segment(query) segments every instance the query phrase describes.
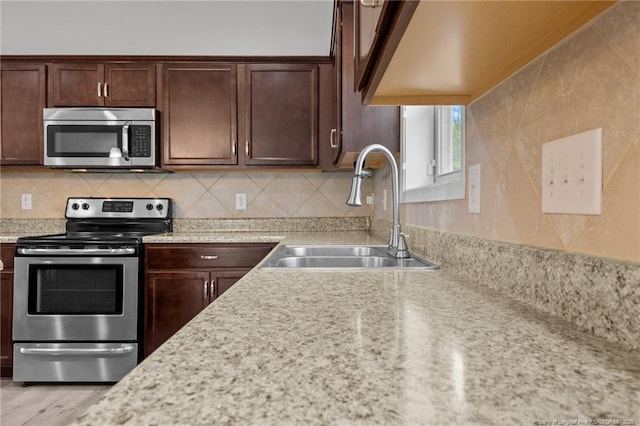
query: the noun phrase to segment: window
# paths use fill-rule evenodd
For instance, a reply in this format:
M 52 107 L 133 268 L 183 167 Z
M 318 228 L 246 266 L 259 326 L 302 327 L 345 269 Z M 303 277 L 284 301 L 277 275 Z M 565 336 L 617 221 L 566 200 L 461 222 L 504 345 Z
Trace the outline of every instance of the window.
M 464 106 L 403 106 L 402 111 L 401 162 L 401 202 L 416 202 L 461 199 L 465 198 L 464 167 Z

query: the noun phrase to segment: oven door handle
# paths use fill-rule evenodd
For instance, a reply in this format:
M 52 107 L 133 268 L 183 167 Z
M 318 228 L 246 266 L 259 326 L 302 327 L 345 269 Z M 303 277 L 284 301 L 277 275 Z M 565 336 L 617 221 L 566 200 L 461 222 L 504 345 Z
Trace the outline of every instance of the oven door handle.
M 135 349 L 135 345 L 122 345 L 121 347 L 104 349 L 98 348 L 24 348 L 20 348 L 20 353 L 27 355 L 37 355 L 60 356 L 69 356 L 98 355 L 118 355 L 132 353 Z
M 130 255 L 135 254 L 136 250 L 137 249 L 130 247 L 110 249 L 94 248 L 86 249 L 84 248 L 80 249 L 53 249 L 31 248 L 21 248 L 16 249 L 18 254 L 27 255 Z

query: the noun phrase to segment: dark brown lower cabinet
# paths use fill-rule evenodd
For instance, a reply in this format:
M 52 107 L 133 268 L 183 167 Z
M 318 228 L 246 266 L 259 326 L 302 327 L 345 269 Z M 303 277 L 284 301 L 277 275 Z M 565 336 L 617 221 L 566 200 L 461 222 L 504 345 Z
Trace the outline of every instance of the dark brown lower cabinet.
M 0 274 L 0 375 L 3 377 L 12 377 L 13 345 L 12 337 L 13 295 L 13 264 L 15 244 L 3 244 L 0 248 L 1 258 L 5 267 Z
M 149 244 L 146 249 L 144 353 L 146 357 L 212 302 L 226 291 L 264 258 L 276 244 Z

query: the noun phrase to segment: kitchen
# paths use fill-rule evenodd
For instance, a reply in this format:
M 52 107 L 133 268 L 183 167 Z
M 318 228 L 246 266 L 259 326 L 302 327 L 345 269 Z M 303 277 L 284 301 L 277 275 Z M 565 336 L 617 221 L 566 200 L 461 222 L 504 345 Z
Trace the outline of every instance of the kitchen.
M 248 376 L 203 371 L 207 363 L 195 369 L 217 387 L 226 380 L 242 380 L 231 390 L 206 388 L 222 402 L 194 411 L 193 424 L 208 413 L 230 421 L 259 422 L 261 418 L 243 417 L 237 406 L 243 401 L 267 422 L 292 422 L 493 423 L 503 417 L 519 423 L 536 419 L 614 417 L 638 420 L 638 310 L 640 245 L 639 130 L 640 124 L 638 2 L 619 2 L 545 53 L 530 59 L 523 68 L 466 106 L 466 166 L 481 164 L 480 213 L 469 213 L 467 200 L 400 204 L 400 216 L 410 249 L 442 266 L 439 271 L 405 273 L 416 286 L 407 287 L 391 273 L 379 274 L 386 281 L 361 283 L 355 277 L 372 280 L 368 273 L 329 275 L 311 272 L 255 270 L 138 368 L 140 373 L 120 382 L 121 396 L 151 388 L 149 396 L 169 384 L 178 392 L 176 374 L 194 374 L 180 345 L 196 344 L 206 353 L 222 357 Z M 364 195 L 373 194 L 373 208 L 345 206 L 353 170 L 319 173 L 313 167 L 255 170 L 184 168 L 169 174 L 74 174 L 30 166 L 14 169 L 2 166 L 2 233 L 11 235 L 55 233 L 64 228 L 63 213 L 68 196 L 170 197 L 174 202 L 174 232 L 189 234 L 224 230 L 250 239 L 287 236 L 287 243 L 370 243 L 369 228 L 382 239 L 387 237 L 392 213 L 383 202 L 390 178 L 385 165 L 364 181 Z M 602 215 L 543 214 L 541 210 L 541 144 L 597 127 L 604 128 Z M 589 359 L 586 370 L 612 368 L 590 377 L 603 387 L 620 386 L 619 404 L 609 411 L 596 411 L 612 401 L 597 392 L 589 397 L 606 400 L 601 406 L 570 398 L 562 410 L 544 392 L 562 392 L 551 384 L 553 377 L 578 394 L 582 382 L 561 368 L 575 368 L 583 355 Z M 123 401 L 115 392 L 85 418 L 86 424 L 130 411 L 130 422 L 145 422 L 170 410 L 169 401 Z M 398 364 L 389 358 L 400 345 L 409 345 L 400 373 L 416 372 L 414 379 L 405 376 L 404 412 L 388 417 L 398 406 L 379 396 L 386 387 L 395 398 L 400 391 L 385 369 Z M 290 304 L 296 298 L 305 303 L 325 298 L 336 305 L 321 313 Z M 270 390 L 283 405 L 267 405 L 261 410 L 252 389 Z M 544 345 L 568 348 L 548 360 L 526 351 Z M 516 389 L 495 374 L 493 359 L 504 362 L 504 376 L 524 376 Z M 335 350 L 350 350 L 342 355 L 333 352 L 312 336 L 353 340 L 353 345 L 336 343 Z M 406 367 L 429 360 L 447 373 L 440 376 Z M 233 330 L 217 320 L 231 321 L 248 334 L 249 348 L 233 337 Z M 401 344 L 373 334 L 373 320 L 382 332 L 401 334 Z M 450 336 L 452 346 L 435 346 L 430 357 L 426 346 L 445 339 L 447 331 L 464 337 Z M 441 316 L 427 322 L 421 314 L 426 298 L 434 301 L 427 307 Z M 294 345 L 300 357 L 288 359 L 286 348 L 298 339 L 306 345 Z M 32 209 L 20 209 L 21 194 L 32 194 Z M 432 405 L 439 402 L 460 417 L 443 416 Z M 325 389 L 310 402 L 304 400 L 316 391 L 314 380 L 320 381 Z M 246 210 L 236 209 L 236 194 L 246 194 Z M 333 367 L 338 372 L 352 371 L 354 377 L 322 375 Z M 145 240 L 149 245 L 175 242 L 159 236 Z M 377 285 L 388 291 L 375 296 L 367 292 L 367 286 Z M 306 235 L 338 227 L 342 235 Z M 250 331 L 251 326 L 271 336 L 271 344 Z M 275 324 L 284 320 L 280 334 L 259 324 Z M 496 352 L 490 351 L 474 338 L 478 332 Z M 341 299 L 352 300 L 352 313 L 337 302 Z M 189 333 L 213 338 L 194 343 Z M 364 371 L 383 371 L 368 382 Z M 484 359 L 492 376 L 479 374 Z M 356 388 L 351 399 L 341 380 Z M 223 342 L 228 349 L 213 350 L 213 342 Z M 278 370 L 292 375 L 274 382 Z M 525 387 L 537 382 L 540 395 Z M 154 376 L 165 365 L 169 376 Z M 373 316 L 375 306 L 388 321 Z M 394 312 L 407 322 L 391 322 Z M 441 392 L 427 393 L 426 382 Z M 395 311 L 388 303 L 391 297 L 399 304 Z M 377 341 L 380 359 L 371 355 Z M 319 149 L 330 138 L 318 137 Z M 283 273 L 302 285 L 281 279 Z M 204 396 L 185 392 L 186 399 Z M 245 303 L 248 311 L 233 313 Z M 245 364 L 233 356 L 244 353 Z M 337 322 L 318 321 L 327 315 Z M 298 417 L 305 406 L 309 417 Z M 247 314 L 261 306 L 269 310 Z M 263 288 L 274 290 L 269 299 Z M 475 351 L 483 356 L 467 358 Z

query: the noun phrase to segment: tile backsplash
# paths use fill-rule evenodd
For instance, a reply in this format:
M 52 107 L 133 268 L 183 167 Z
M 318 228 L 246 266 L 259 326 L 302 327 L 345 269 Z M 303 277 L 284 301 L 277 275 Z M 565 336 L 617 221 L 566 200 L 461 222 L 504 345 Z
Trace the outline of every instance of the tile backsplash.
M 242 218 L 293 217 L 335 217 L 368 216 L 370 212 L 367 208 L 352 208 L 345 205 L 351 182 L 351 172 L 322 173 L 318 172 L 269 172 L 263 171 L 247 172 L 195 173 L 182 172 L 171 174 L 130 174 L 74 173 L 55 171 L 31 172 L 3 172 L 0 176 L 0 214 L 2 218 L 61 218 L 64 213 L 66 199 L 71 196 L 134 197 L 171 197 L 174 201 L 174 217 L 179 218 Z M 235 210 L 235 193 L 245 193 L 247 197 L 247 210 Z M 20 203 L 22 193 L 32 193 L 32 210 L 22 210 Z M 366 194 L 371 191 L 370 180 L 364 190 Z
M 480 214 L 469 214 L 467 200 L 402 204 L 401 217 L 405 223 L 493 240 L 518 243 L 640 262 L 640 2 L 618 2 L 590 23 L 466 108 L 466 166 L 481 164 Z M 543 214 L 541 210 L 541 148 L 543 143 L 599 127 L 603 127 L 603 206 L 601 215 L 577 215 Z M 389 188 L 388 168 L 377 172 L 374 183 L 376 200 L 382 200 L 382 189 Z M 374 218 L 390 219 L 390 211 L 384 211 L 380 203 L 375 203 Z

